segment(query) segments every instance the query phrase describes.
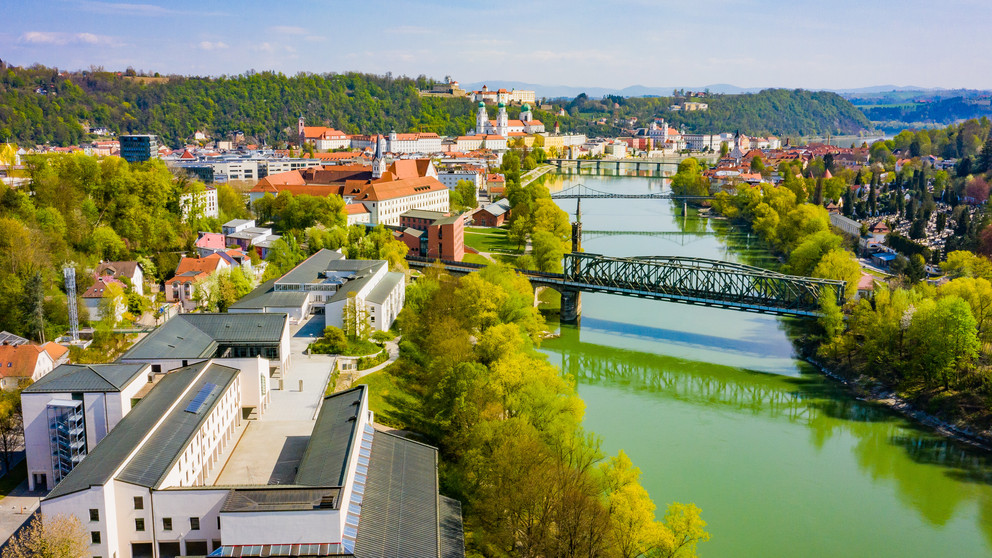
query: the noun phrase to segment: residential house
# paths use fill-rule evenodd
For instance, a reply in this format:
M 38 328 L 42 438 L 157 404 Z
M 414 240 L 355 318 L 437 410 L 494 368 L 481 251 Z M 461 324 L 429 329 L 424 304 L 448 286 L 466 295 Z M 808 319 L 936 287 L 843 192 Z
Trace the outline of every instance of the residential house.
M 165 281 L 165 294 L 167 302 L 181 302 L 184 308 L 188 310 L 196 306 L 196 300 L 195 283 L 222 269 L 227 269 L 232 267 L 229 259 L 223 258 L 217 252 L 202 258 L 183 257 L 180 262 L 173 277 Z
M 108 276 L 120 280 L 126 278 L 131 291 L 143 296 L 144 292 L 143 286 L 144 282 L 144 271 L 141 265 L 135 261 L 119 261 L 115 262 L 102 262 L 95 267 L 95 274 L 98 276 Z
M 0 346 L 0 388 L 7 390 L 16 389 L 30 382 L 38 381 L 60 364 L 68 361 L 69 353 L 68 349 L 55 343 L 49 342 L 42 345 L 37 345 L 28 343 L 14 345 L 5 343 Z
M 479 226 L 490 227 L 500 227 L 510 215 L 510 203 L 508 199 L 504 198 L 492 204 L 490 204 L 476 211 L 473 215 L 474 223 Z
M 85 291 L 81 294 L 85 308 L 87 309 L 90 321 L 95 322 L 104 319 L 101 306 L 107 306 L 101 302 L 113 291 L 108 291 L 108 285 L 117 285 L 121 288 L 122 292 L 126 292 L 127 286 L 121 281 L 110 275 L 97 275 L 92 285 Z M 114 314 L 113 322 L 117 323 L 123 318 L 123 314 L 127 311 L 127 302 L 126 297 L 121 297 L 114 303 L 106 303 L 113 304 Z

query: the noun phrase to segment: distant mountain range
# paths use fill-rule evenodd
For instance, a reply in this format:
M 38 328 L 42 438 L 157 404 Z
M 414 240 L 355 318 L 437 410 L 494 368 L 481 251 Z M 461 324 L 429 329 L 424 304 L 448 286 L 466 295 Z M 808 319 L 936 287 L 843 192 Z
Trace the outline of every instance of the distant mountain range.
M 713 94 L 731 94 L 754 93 L 775 87 L 744 88 L 729 84 L 713 84 L 701 86 L 653 87 L 634 85 L 625 88 L 583 87 L 556 85 L 549 85 L 512 81 L 493 80 L 493 81 L 462 84 L 466 90 L 480 90 L 485 84 L 491 89 L 515 89 L 534 90 L 538 98 L 573 98 L 583 93 L 592 98 L 601 98 L 607 95 L 618 95 L 628 97 L 659 96 L 670 96 L 675 89 L 683 89 L 693 91 L 709 90 Z M 966 94 L 989 94 L 989 91 L 937 88 L 928 88 L 913 86 L 878 85 L 869 87 L 825 90 L 836 93 L 847 98 L 872 97 L 894 92 L 906 94 L 918 93 L 922 95 L 934 97 L 945 97 Z

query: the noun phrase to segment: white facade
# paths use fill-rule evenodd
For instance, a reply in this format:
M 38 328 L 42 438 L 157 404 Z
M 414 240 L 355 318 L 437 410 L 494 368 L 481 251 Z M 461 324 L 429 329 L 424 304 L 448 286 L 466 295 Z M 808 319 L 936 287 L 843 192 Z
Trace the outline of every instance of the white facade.
M 219 215 L 217 192 L 216 188 L 207 185 L 204 191 L 199 193 L 189 192 L 180 196 L 180 206 L 182 219 L 188 219 L 190 210 L 194 208 L 202 208 L 202 217 L 215 218 Z
M 474 184 L 477 191 L 481 188 L 483 180 L 484 171 L 472 170 L 456 170 L 444 171 L 438 172 L 438 180 L 450 190 L 454 189 L 459 181 L 464 180 L 470 181 Z
M 393 153 L 420 153 L 427 154 L 438 153 L 442 151 L 441 145 L 442 143 L 441 137 L 433 133 L 424 133 L 398 134 L 395 132 L 391 132 L 388 137 L 386 151 Z
M 393 225 L 399 225 L 401 214 L 412 209 L 419 209 L 444 212 L 449 212 L 449 190 L 446 188 L 380 201 L 362 202 L 370 214 L 370 222 L 374 224 Z
M 73 401 L 73 392 L 36 392 L 26 391 L 21 394 L 25 447 L 25 455 L 28 471 L 29 490 L 51 490 L 56 484 L 52 461 L 47 413 L 47 404 L 52 401 Z M 145 371 L 135 376 L 133 380 L 119 391 L 101 392 L 85 392 L 81 393 L 85 417 L 86 449 L 91 452 L 96 446 L 119 421 L 130 411 L 132 398 L 150 381 L 151 368 L 147 366 Z M 43 481 L 44 485 L 38 486 Z

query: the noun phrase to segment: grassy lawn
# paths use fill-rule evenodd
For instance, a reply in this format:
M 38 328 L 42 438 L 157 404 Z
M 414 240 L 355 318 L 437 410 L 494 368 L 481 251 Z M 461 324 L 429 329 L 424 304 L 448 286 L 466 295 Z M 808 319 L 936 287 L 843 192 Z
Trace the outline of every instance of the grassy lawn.
M 487 265 L 491 263 L 491 261 L 483 256 L 478 254 L 466 253 L 462 259 L 463 262 L 468 263 Z
M 466 230 L 464 234 L 464 240 L 465 244 L 481 252 L 492 252 L 518 254 L 522 253 L 515 244 L 508 240 L 506 230 L 502 229 L 484 229 L 489 232 L 481 233 Z
M 492 227 L 465 227 L 463 232 L 469 233 L 492 234 L 498 234 L 505 235 L 507 230 L 509 229 L 508 225 L 504 225 L 501 227 L 496 228 Z
M 22 461 L 17 465 L 7 474 L 0 478 L 0 499 L 6 496 L 27 478 L 26 461 Z
M 393 374 L 398 371 L 397 362 L 381 370 L 367 375 L 357 380 L 354 385 L 363 384 L 368 385 L 370 409 L 376 414 L 376 422 L 395 428 L 406 429 L 409 424 L 409 413 L 416 409 L 419 405 L 415 396 L 404 389 L 401 379 Z

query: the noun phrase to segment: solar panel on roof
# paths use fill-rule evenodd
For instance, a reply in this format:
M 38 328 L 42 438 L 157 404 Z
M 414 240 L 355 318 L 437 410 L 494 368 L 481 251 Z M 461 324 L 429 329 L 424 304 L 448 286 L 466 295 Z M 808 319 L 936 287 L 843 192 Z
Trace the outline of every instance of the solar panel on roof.
M 193 398 L 185 409 L 185 411 L 196 414 L 201 410 L 201 408 L 207 399 L 218 387 L 216 384 L 206 382 L 194 398 Z

